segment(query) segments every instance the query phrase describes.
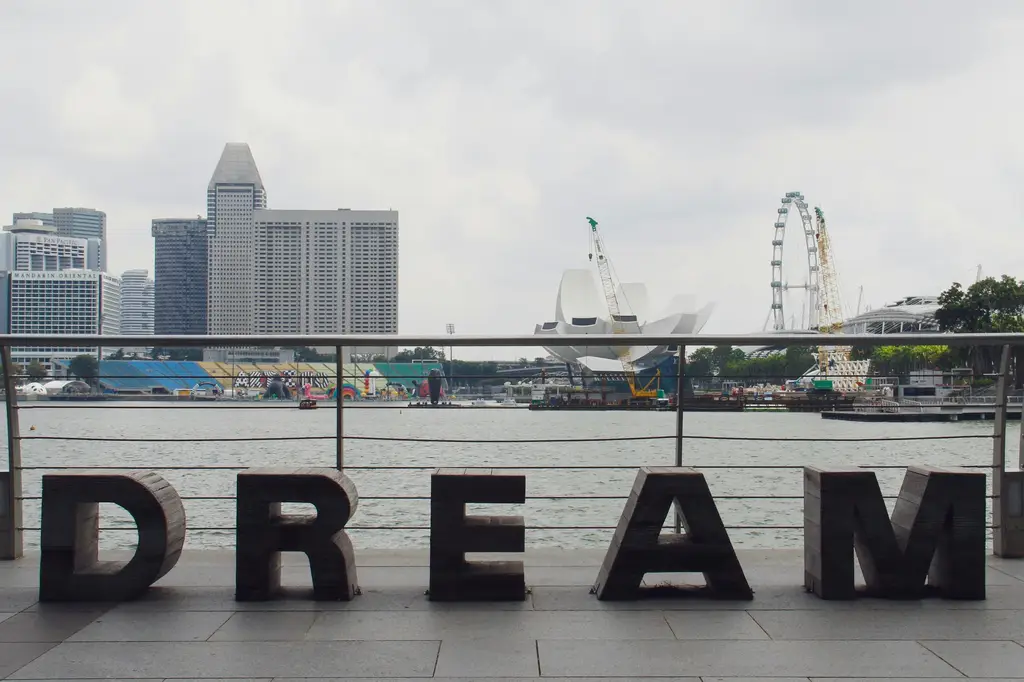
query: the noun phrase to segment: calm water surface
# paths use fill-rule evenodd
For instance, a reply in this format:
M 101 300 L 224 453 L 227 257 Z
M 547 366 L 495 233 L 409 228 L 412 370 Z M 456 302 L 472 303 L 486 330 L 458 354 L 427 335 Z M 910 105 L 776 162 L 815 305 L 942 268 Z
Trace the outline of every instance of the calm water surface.
M 905 465 L 911 463 L 943 465 L 986 464 L 991 461 L 991 438 L 945 441 L 836 443 L 686 440 L 683 463 L 705 469 L 726 524 L 750 526 L 802 525 L 802 503 L 800 499 L 742 500 L 720 498 L 744 495 L 801 496 L 803 475 L 799 469 L 745 469 L 740 465 Z M 347 440 L 344 447 L 347 466 L 624 466 L 623 470 L 527 470 L 527 496 L 627 496 L 639 465 L 672 465 L 675 453 L 673 440 L 590 443 L 454 444 Z M 169 403 L 138 409 L 117 409 L 125 403 L 38 409 L 55 403 L 35 403 L 21 411 L 22 436 L 87 436 L 116 438 L 305 437 L 334 435 L 335 410 L 298 411 L 293 406 L 227 409 L 218 405 L 180 409 Z M 167 443 L 24 441 L 23 464 L 27 467 L 87 465 L 160 471 L 183 496 L 226 496 L 234 493 L 234 472 L 221 470 L 161 471 L 163 466 L 334 466 L 334 439 L 275 442 L 192 442 Z M 344 410 L 346 435 L 400 438 L 528 439 L 673 435 L 674 413 L 576 412 L 531 412 L 525 409 L 471 408 L 444 410 L 376 407 Z M 786 438 L 873 438 L 950 435 L 992 435 L 992 422 L 937 424 L 873 424 L 824 421 L 819 415 L 787 413 L 685 413 L 687 435 Z M 427 500 L 374 500 L 367 497 L 429 495 L 429 469 L 418 471 L 350 471 L 361 497 L 352 526 L 426 526 L 430 522 Z M 528 500 L 526 506 L 486 506 L 493 513 L 523 513 L 528 526 L 611 526 L 617 522 L 623 499 L 583 500 Z M 190 531 L 186 543 L 192 547 L 233 547 L 234 500 L 186 500 Z M 527 546 L 600 547 L 609 541 L 611 530 L 527 530 Z M 357 548 L 426 547 L 427 531 L 411 529 L 350 531 Z M 745 547 L 800 547 L 802 532 L 764 528 L 732 531 L 734 544 Z M 136 538 L 133 532 L 111 530 L 103 533 L 103 547 L 132 546 Z M 885 495 L 897 492 L 903 471 L 882 469 L 878 474 Z M 104 510 L 104 526 L 129 526 L 125 513 L 114 507 Z M 39 496 L 41 469 L 24 474 L 25 495 Z M 25 526 L 39 527 L 38 501 L 25 502 Z M 1012 424 L 1009 436 L 1009 460 L 1015 461 L 1020 425 Z M 27 545 L 37 546 L 38 532 L 28 532 Z

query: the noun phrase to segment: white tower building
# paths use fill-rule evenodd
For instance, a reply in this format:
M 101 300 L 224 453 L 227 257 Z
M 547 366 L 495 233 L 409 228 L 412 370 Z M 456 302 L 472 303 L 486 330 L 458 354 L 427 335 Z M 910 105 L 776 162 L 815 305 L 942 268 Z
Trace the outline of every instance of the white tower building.
M 125 335 L 152 335 L 154 331 L 154 282 L 149 276 L 148 270 L 143 269 L 127 270 L 121 275 L 121 333 Z
M 266 192 L 249 146 L 243 143 L 227 143 L 208 186 L 207 197 L 207 224 L 209 237 L 208 310 L 208 328 L 210 334 L 247 334 L 254 332 L 254 252 L 253 211 L 266 208 Z

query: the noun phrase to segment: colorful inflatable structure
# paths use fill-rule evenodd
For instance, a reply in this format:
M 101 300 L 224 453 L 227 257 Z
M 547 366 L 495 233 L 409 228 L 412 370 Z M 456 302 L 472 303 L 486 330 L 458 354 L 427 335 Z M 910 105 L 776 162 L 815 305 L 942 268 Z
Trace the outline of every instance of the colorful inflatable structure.
M 260 397 L 264 399 L 293 399 L 298 395 L 312 400 L 336 398 L 337 387 L 340 382 L 342 398 L 348 400 L 401 400 L 414 396 L 431 399 L 428 377 L 433 373 L 439 383 L 438 398 L 443 396 L 447 387 L 441 364 L 437 362 L 382 363 L 351 363 L 342 365 L 339 383 L 338 367 L 333 363 L 303 363 L 283 364 L 261 363 L 187 362 L 138 360 L 103 360 L 100 364 L 99 381 L 101 388 L 108 393 L 131 395 L 175 395 L 188 396 L 197 385 L 218 389 L 221 395 L 228 397 Z

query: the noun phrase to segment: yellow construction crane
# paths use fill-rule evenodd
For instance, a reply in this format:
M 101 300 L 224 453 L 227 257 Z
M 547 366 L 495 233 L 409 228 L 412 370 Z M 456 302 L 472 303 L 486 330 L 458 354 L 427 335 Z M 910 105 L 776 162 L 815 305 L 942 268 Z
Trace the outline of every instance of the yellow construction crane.
M 836 334 L 841 331 L 843 324 L 843 317 L 838 274 L 836 270 L 829 236 L 823 211 L 818 207 L 814 208 L 820 273 L 820 288 L 818 300 L 819 313 L 818 330 L 825 334 Z M 850 348 L 819 346 L 818 362 L 821 375 L 827 374 L 831 361 L 848 360 Z
M 625 316 L 621 313 L 611 268 L 598 227 L 597 221 L 590 217 L 586 217 L 591 229 L 589 259 L 596 262 L 612 325 L 614 334 L 628 333 L 624 323 L 629 321 L 636 322 L 636 317 L 631 315 Z M 635 368 L 629 347 L 625 346 L 617 352 L 633 398 L 648 399 L 658 398 L 658 391 L 649 387 L 658 379 L 657 374 L 646 387 L 637 388 Z

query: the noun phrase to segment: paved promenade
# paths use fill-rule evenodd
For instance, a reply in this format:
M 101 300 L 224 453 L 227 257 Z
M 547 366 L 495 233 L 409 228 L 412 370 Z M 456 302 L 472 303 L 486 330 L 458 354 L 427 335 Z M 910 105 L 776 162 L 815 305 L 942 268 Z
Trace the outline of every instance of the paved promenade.
M 234 680 L 479 679 L 667 680 L 772 679 L 946 679 L 966 677 L 1024 680 L 1024 561 L 989 560 L 987 601 L 825 602 L 802 592 L 802 559 L 799 551 L 740 552 L 741 561 L 756 592 L 754 601 L 741 603 L 686 599 L 603 604 L 587 593 L 602 553 L 571 551 L 540 551 L 527 553 L 527 583 L 533 587 L 531 597 L 522 604 L 437 605 L 426 601 L 426 552 L 359 552 L 359 575 L 364 594 L 351 603 L 318 603 L 296 600 L 243 605 L 233 601 L 233 555 L 229 552 L 187 551 L 177 566 L 144 600 L 113 606 L 37 604 L 37 558 L 0 563 L 0 679 Z M 308 572 L 297 557 L 288 556 L 284 581 L 308 586 Z

